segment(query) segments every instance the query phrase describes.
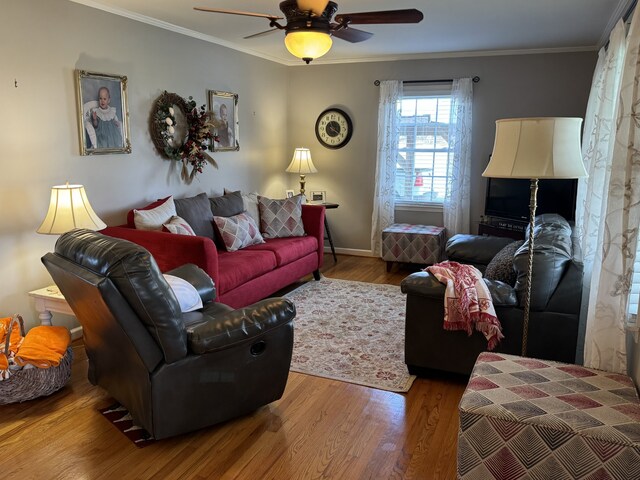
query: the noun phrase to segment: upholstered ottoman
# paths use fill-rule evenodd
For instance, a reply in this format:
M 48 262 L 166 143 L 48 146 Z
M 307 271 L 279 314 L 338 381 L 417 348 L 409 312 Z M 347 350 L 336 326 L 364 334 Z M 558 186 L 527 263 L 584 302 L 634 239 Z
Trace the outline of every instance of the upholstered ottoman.
M 382 230 L 382 259 L 387 262 L 387 271 L 390 271 L 393 262 L 398 262 L 422 264 L 432 264 L 437 263 L 442 259 L 445 241 L 445 227 L 405 224 L 399 223 Z
M 640 405 L 634 385 L 629 377 L 568 364 L 485 352 L 479 356 L 459 406 L 460 421 L 457 470 L 459 479 L 582 479 L 605 480 L 640 479 Z

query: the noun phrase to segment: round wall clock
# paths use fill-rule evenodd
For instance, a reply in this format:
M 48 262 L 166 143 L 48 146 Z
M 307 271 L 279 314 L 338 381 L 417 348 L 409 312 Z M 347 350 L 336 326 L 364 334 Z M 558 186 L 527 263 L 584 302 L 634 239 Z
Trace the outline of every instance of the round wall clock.
M 346 145 L 349 141 L 352 135 L 353 129 L 352 122 L 347 113 L 340 109 L 336 108 L 329 108 L 320 114 L 316 122 L 315 129 L 316 136 L 319 142 L 324 146 L 331 149 L 337 149 Z

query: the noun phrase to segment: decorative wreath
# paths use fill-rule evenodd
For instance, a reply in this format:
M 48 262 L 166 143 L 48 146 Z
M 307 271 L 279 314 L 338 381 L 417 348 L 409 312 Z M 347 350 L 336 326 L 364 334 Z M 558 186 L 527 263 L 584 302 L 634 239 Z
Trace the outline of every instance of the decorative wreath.
M 195 102 L 190 95 L 187 100 L 174 93 L 165 92 L 156 100 L 151 120 L 151 133 L 154 144 L 161 155 L 168 159 L 182 162 L 182 175 L 185 180 L 192 180 L 197 173 L 201 173 L 207 161 L 217 168 L 216 161 L 205 151 L 213 149 L 213 142 L 219 140 L 211 131 L 213 125 L 209 119 L 209 114 L 203 104 L 198 110 Z M 175 107 L 181 111 L 187 123 L 187 133 L 185 138 L 182 142 L 174 137 L 176 129 Z M 191 165 L 191 173 L 188 172 L 188 165 Z

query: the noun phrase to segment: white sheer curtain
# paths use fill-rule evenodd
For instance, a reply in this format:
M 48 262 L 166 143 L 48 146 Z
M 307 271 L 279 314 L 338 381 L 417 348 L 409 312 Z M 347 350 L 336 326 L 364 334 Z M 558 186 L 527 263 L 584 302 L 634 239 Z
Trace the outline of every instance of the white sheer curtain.
M 449 124 L 449 175 L 447 193 L 444 200 L 443 210 L 444 226 L 449 237 L 457 233 L 470 233 L 470 187 L 472 111 L 473 84 L 470 78 L 453 79 L 451 98 L 451 114 Z
M 399 103 L 402 98 L 402 81 L 381 81 L 378 114 L 378 126 L 377 159 L 375 181 L 375 188 L 372 220 L 371 243 L 372 253 L 377 256 L 381 256 L 381 234 L 384 229 L 394 223 L 395 191 L 395 182 L 396 166 L 398 155 L 398 134 L 400 122 L 400 108 Z
M 580 234 L 585 267 L 583 305 L 587 304 L 584 359 L 585 366 L 626 374 L 625 322 L 640 220 L 640 117 L 635 111 L 640 101 L 640 90 L 634 79 L 640 75 L 638 47 L 640 43 L 640 18 L 636 11 L 626 40 L 623 22 L 619 22 L 612 32 L 607 53 L 601 51 L 586 115 L 583 153 L 589 178 L 579 183 L 577 228 Z

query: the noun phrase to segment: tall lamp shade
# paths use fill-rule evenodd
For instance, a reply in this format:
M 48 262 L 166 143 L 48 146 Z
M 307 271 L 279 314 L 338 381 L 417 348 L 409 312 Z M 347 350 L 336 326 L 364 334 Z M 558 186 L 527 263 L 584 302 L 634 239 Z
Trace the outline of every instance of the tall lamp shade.
M 285 171 L 289 173 L 296 173 L 300 175 L 300 193 L 304 195 L 305 191 L 305 175 L 311 173 L 317 173 L 317 170 L 313 164 L 309 148 L 296 148 L 293 155 L 291 162 Z
M 62 234 L 75 228 L 84 228 L 92 230 L 101 230 L 107 226 L 97 215 L 92 208 L 88 200 L 84 186 L 80 185 L 69 185 L 68 183 L 65 185 L 52 186 L 49 208 L 45 218 L 36 233 L 57 235 Z
M 527 118 L 496 120 L 496 132 L 493 151 L 488 165 L 482 175 L 483 177 L 526 179 L 531 179 L 528 245 L 528 267 L 525 288 L 525 297 L 523 323 L 522 356 L 527 355 L 528 329 L 530 312 L 531 284 L 533 265 L 535 212 L 537 207 L 538 179 L 568 179 L 586 177 L 587 173 L 584 166 L 581 153 L 580 138 L 582 118 L 545 117 L 543 118 Z

